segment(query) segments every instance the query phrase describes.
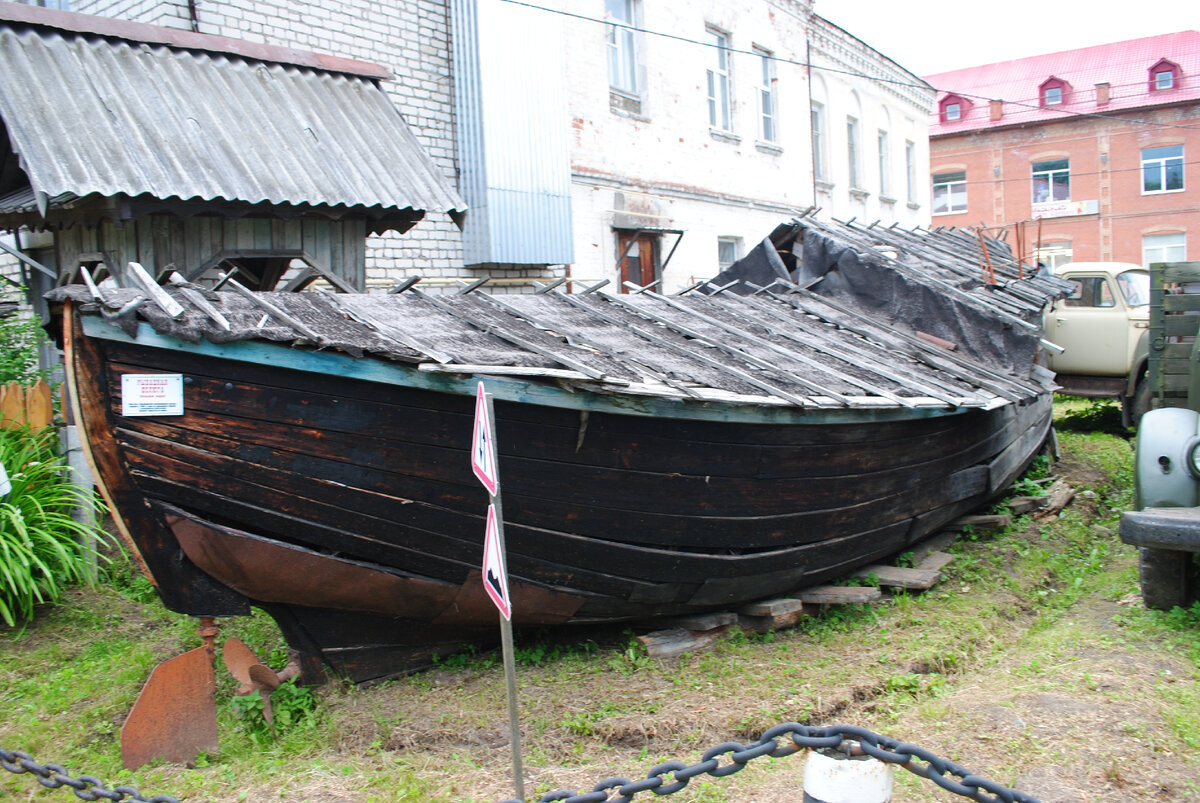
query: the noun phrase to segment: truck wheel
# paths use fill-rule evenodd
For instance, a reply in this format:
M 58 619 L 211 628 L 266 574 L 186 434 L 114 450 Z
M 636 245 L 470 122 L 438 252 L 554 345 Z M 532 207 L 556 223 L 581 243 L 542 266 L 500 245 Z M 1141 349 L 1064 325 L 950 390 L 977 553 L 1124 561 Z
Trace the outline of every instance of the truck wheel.
M 1131 405 L 1131 412 L 1132 424 L 1135 426 L 1139 425 L 1143 415 L 1151 409 L 1152 398 L 1152 394 L 1149 382 L 1147 377 L 1143 377 L 1137 383 Z
M 1194 598 L 1195 584 L 1195 573 L 1192 553 L 1184 551 L 1139 547 L 1139 576 L 1143 599 L 1146 607 L 1161 610 L 1169 610 L 1175 607 L 1189 607 Z

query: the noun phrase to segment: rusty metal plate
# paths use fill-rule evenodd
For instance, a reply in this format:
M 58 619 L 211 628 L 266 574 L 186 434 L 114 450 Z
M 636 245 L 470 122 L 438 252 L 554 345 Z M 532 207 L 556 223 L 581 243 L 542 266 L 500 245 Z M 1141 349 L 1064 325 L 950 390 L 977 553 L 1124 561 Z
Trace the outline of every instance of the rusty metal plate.
M 162 759 L 171 763 L 185 763 L 193 760 L 200 752 L 214 752 L 219 748 L 215 696 L 215 674 L 211 653 L 201 647 L 159 664 L 150 675 L 121 730 L 121 745 L 123 764 L 126 769 L 135 769 L 156 759 Z

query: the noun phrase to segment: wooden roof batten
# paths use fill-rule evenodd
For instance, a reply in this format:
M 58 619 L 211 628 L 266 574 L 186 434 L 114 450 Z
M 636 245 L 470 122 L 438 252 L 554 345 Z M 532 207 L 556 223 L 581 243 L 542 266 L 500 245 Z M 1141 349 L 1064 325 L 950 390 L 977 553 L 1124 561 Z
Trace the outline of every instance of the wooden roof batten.
M 580 391 L 651 396 L 682 403 L 725 403 L 808 409 L 988 408 L 1031 399 L 1052 387 L 1046 371 L 992 362 L 991 353 L 974 343 L 977 332 L 991 349 L 996 334 L 1012 335 L 1009 314 L 968 291 L 970 316 L 953 320 L 960 347 L 879 316 L 875 302 L 834 286 L 831 295 L 819 291 L 828 274 L 804 276 L 799 283 L 777 276 L 760 286 L 743 277 L 732 283 L 719 279 L 686 295 L 669 295 L 641 286 L 632 294 L 602 293 L 600 284 L 574 288 L 571 281 L 555 282 L 530 295 L 490 295 L 486 277 L 445 296 L 418 289 L 419 277 L 404 278 L 388 293 L 349 295 L 318 291 L 286 293 L 252 292 L 221 273 L 222 290 L 191 284 L 176 272 L 167 272 L 166 301 L 150 299 L 150 289 L 70 286 L 53 291 L 58 297 L 98 306 L 102 316 L 130 333 L 133 320 L 150 325 L 158 334 L 223 343 L 240 340 L 284 341 L 303 349 L 345 352 L 357 359 L 372 356 L 437 374 L 522 377 Z M 874 247 L 906 251 L 894 229 L 809 221 L 779 241 L 789 259 L 800 258 L 800 235 L 810 230 L 841 235 L 804 255 L 842 263 L 846 246 L 863 251 L 857 258 L 875 262 L 854 281 L 895 282 L 897 288 L 925 287 L 935 305 L 951 271 L 925 277 L 918 269 L 924 252 L 907 265 Z

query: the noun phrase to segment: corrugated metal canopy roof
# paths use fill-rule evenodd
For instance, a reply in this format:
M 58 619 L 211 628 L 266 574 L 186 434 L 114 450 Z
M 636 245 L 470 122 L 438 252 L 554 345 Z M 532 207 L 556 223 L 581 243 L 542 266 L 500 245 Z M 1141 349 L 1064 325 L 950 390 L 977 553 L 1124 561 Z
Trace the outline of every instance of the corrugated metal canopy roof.
M 461 212 L 466 206 L 423 149 L 373 75 L 300 66 L 293 50 L 258 48 L 268 55 L 275 50 L 294 56 L 276 62 L 255 57 L 253 47 L 230 53 L 229 40 L 210 36 L 216 46 L 199 47 L 206 37 L 196 34 L 128 38 L 113 36 L 110 28 L 134 34 L 164 30 L 62 12 L 6 14 L 0 11 L 0 117 L 35 195 L 42 198 L 65 194 L 240 202 L 278 205 Z M 87 21 L 94 21 L 104 36 L 85 33 Z

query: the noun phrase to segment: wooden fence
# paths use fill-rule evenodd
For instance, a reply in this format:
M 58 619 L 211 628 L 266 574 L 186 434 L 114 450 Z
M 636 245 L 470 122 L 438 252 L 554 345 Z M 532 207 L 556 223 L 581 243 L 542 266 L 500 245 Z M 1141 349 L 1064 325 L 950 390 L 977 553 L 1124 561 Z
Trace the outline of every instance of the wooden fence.
M 50 386 L 44 379 L 39 379 L 34 385 L 26 386 L 13 382 L 0 386 L 0 428 L 13 429 L 28 424 L 33 431 L 40 431 L 52 423 L 54 411 Z

